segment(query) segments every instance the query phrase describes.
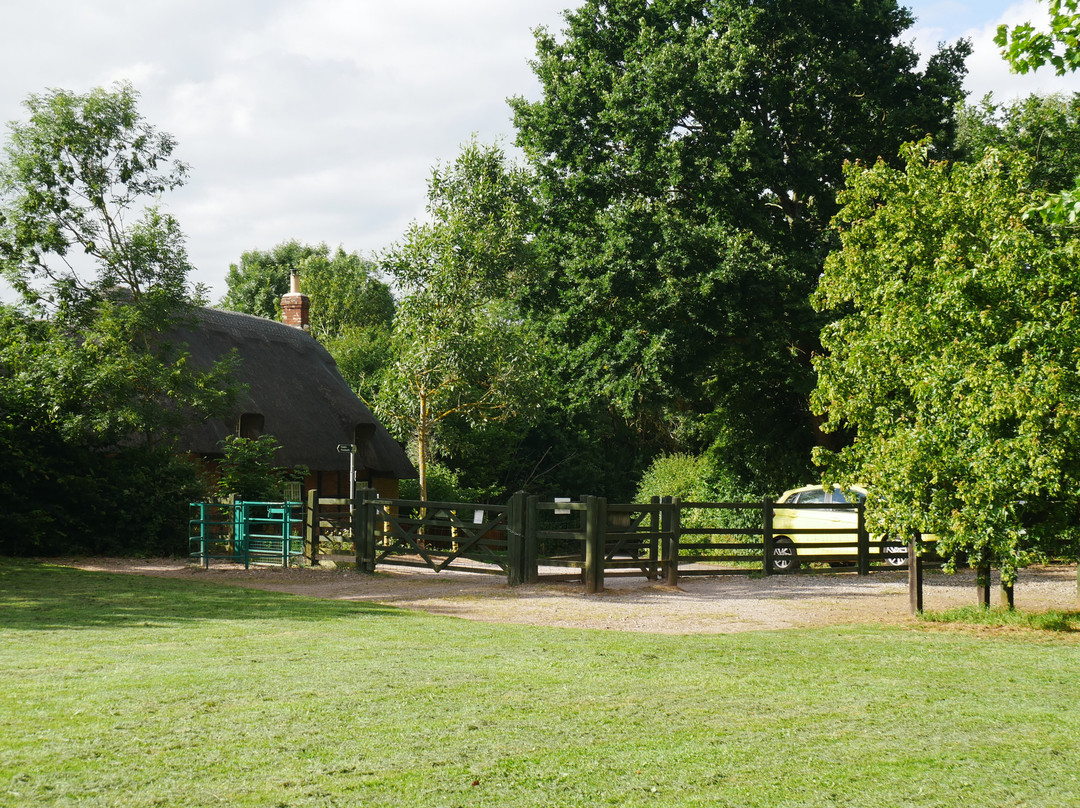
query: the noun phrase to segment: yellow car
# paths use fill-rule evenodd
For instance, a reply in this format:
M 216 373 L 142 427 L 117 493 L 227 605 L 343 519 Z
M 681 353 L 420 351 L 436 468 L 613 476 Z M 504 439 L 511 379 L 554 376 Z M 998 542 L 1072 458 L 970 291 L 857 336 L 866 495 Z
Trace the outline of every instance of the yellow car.
M 783 492 L 778 501 L 774 513 L 772 532 L 774 539 L 773 568 L 778 572 L 790 572 L 798 569 L 801 560 L 818 560 L 842 564 L 850 556 L 852 563 L 857 557 L 857 537 L 858 513 L 852 505 L 865 502 L 866 490 L 856 486 L 844 491 L 838 485 L 829 490 L 819 485 L 809 485 Z M 907 547 L 901 543 L 884 545 L 884 551 L 871 544 L 871 559 L 884 555 L 884 562 L 891 567 L 904 567 L 907 563 Z M 780 507 L 785 504 L 814 505 L 820 507 L 791 509 Z M 801 532 L 806 530 L 823 531 L 810 533 Z M 838 543 L 852 546 L 837 547 Z M 836 508 L 829 505 L 841 505 L 845 507 Z M 871 537 L 871 542 L 879 540 L 875 537 Z

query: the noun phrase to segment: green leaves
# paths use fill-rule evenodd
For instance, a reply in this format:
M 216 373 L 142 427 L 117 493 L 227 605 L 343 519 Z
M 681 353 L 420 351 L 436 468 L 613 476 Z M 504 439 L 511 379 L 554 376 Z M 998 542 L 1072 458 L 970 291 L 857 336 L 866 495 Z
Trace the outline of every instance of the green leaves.
M 405 292 L 395 314 L 393 330 L 393 360 L 386 369 L 373 405 L 392 431 L 415 445 L 422 492 L 426 493 L 428 467 L 452 439 L 455 425 L 481 429 L 489 423 L 527 416 L 544 386 L 536 358 L 537 339 L 512 302 L 534 267 L 529 236 L 533 204 L 523 171 L 508 164 L 500 147 L 469 144 L 451 165 L 436 168 L 429 183 L 430 223 L 413 223 L 403 240 L 381 256 L 381 264 Z
M 1008 61 L 1015 72 L 1025 74 L 1048 64 L 1054 68 L 1057 75 L 1063 75 L 1080 67 L 1080 17 L 1077 0 L 1048 0 L 1049 31 L 1039 31 L 1029 21 L 1016 26 L 1010 31 L 1007 25 L 999 26 L 994 41 L 1002 50 L 1002 56 Z
M 61 90 L 29 96 L 25 104 L 31 116 L 27 122 L 13 122 L 0 179 L 0 268 L 31 301 L 43 295 L 55 301 L 63 282 L 89 296 L 121 283 L 135 298 L 156 285 L 181 290 L 189 267 L 178 227 L 172 218 L 151 206 L 160 195 L 183 184 L 188 166 L 171 158 L 176 141 L 143 121 L 136 108 L 137 94 L 129 84 L 117 84 L 113 90 L 95 89 L 84 96 Z M 90 270 L 71 255 L 74 246 L 92 262 Z M 132 216 L 138 220 L 133 228 L 124 223 Z
M 519 142 L 536 170 L 544 212 L 536 242 L 550 273 L 527 292 L 526 303 L 566 352 L 563 373 L 581 407 L 601 406 L 634 427 L 636 442 L 653 450 L 716 448 L 714 455 L 762 485 L 784 489 L 805 472 L 815 432 L 805 397 L 814 383 L 808 360 L 822 320 L 806 305 L 832 241 L 828 229 L 846 160 L 895 154 L 902 142 L 931 133 L 951 139 L 952 107 L 962 96 L 964 42 L 941 50 L 921 72 L 915 53 L 900 40 L 912 17 L 893 0 L 854 3 L 786 0 L 765 4 L 712 0 L 590 2 L 567 14 L 564 37 L 539 32 L 534 68 L 543 88 L 539 101 L 512 100 Z
M 966 553 L 971 560 L 992 559 L 1012 571 L 1028 551 L 1053 549 L 1063 537 L 1052 530 L 1077 507 L 1080 445 L 1074 414 L 1080 404 L 1080 327 L 1078 320 L 1076 261 L 1080 243 L 1065 233 L 1049 230 L 1024 217 L 1031 200 L 1029 185 L 1030 159 L 990 148 L 979 162 L 950 164 L 928 160 L 926 143 L 905 148 L 906 169 L 851 167 L 837 222 L 843 248 L 829 257 L 815 303 L 842 316 L 821 334 L 826 354 L 815 359 L 820 381 L 812 399 L 816 410 L 827 415 L 826 430 L 852 430 L 855 442 L 835 454 L 818 453 L 834 479 L 864 482 L 886 507 L 877 511 L 883 529 L 939 532 L 945 553 Z

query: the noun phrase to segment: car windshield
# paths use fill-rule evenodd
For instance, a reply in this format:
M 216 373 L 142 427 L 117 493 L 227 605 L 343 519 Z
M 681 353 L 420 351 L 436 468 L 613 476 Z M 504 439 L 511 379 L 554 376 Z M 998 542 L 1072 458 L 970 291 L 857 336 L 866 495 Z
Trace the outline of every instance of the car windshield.
M 860 492 L 852 491 L 852 497 L 850 498 L 846 495 L 843 490 L 838 487 L 834 488 L 832 501 L 835 503 L 848 503 L 852 502 L 863 503 L 865 500 L 865 495 Z

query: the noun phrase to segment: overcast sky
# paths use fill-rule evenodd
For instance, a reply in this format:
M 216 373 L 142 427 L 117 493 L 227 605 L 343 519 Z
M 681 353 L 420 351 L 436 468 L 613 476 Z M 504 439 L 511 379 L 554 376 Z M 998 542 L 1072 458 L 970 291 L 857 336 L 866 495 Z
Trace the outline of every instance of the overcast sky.
M 210 285 L 215 301 L 223 292 L 227 269 L 248 249 L 268 249 L 290 238 L 371 254 L 397 241 L 410 221 L 424 215 L 426 180 L 435 162 L 451 160 L 474 133 L 483 142 L 514 139 L 506 98 L 516 95 L 538 98 L 538 85 L 527 62 L 534 54 L 533 28 L 561 29 L 562 12 L 573 0 L 125 0 L 0 0 L 0 29 L 6 33 L 0 55 L 0 122 L 25 117 L 21 101 L 30 93 L 56 87 L 81 92 L 125 78 L 141 93 L 140 110 L 149 121 L 179 139 L 178 156 L 193 167 L 187 187 L 163 200 L 185 231 L 196 280 Z M 1080 91 L 1080 77 L 1011 77 L 990 39 L 999 23 L 1045 18 L 1045 10 L 1033 1 L 1014 3 L 995 0 L 908 0 L 918 21 L 907 37 L 926 55 L 940 42 L 970 36 L 975 47 L 967 86 L 973 100 L 992 90 L 1000 100 L 1034 91 Z

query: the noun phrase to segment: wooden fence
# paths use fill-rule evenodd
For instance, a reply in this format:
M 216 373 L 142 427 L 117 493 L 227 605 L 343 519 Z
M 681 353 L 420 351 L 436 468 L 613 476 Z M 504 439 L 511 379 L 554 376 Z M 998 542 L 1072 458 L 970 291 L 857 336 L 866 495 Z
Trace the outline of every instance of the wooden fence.
M 782 550 L 775 527 L 777 510 L 853 510 L 857 516 L 854 528 L 783 528 L 783 540 L 797 549 L 800 536 L 813 548 L 812 566 L 804 571 L 828 572 L 846 565 L 864 575 L 875 569 L 909 566 L 921 600 L 921 572 L 927 554 L 916 538 L 907 545 L 873 539 L 864 528 L 861 505 L 778 505 L 770 501 L 759 503 L 684 503 L 675 498 L 654 498 L 650 503 L 614 504 L 601 497 L 583 496 L 579 502 L 549 502 L 519 492 L 505 505 L 382 499 L 371 489 L 358 490 L 353 519 L 357 568 L 370 572 L 382 564 L 505 575 L 510 585 L 528 584 L 546 578 L 581 577 L 587 593 L 603 592 L 605 577 L 617 575 L 643 576 L 675 585 L 681 576 L 735 574 L 777 574 L 784 559 L 794 559 L 786 545 Z

